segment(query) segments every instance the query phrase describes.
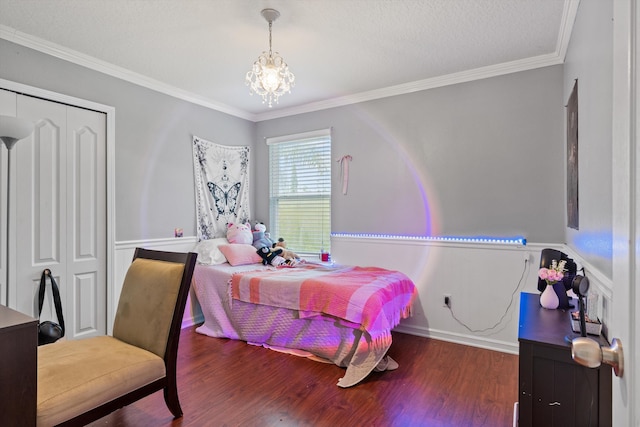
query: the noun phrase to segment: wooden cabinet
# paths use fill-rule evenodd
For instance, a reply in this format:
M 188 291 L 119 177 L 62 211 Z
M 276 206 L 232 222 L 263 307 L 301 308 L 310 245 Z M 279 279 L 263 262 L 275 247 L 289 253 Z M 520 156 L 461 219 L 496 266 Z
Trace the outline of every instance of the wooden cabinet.
M 611 368 L 608 364 L 595 369 L 583 367 L 572 360 L 570 339 L 579 335 L 572 331 L 570 319 L 570 310 L 546 310 L 539 305 L 539 294 L 520 293 L 519 342 L 519 426 L 549 426 L 598 426 L 603 427 L 612 425 L 612 391 Z M 609 345 L 604 337 L 588 336 L 597 340 L 602 345 Z
M 0 304 L 0 424 L 8 426 L 35 426 L 36 422 L 37 374 L 37 320 Z

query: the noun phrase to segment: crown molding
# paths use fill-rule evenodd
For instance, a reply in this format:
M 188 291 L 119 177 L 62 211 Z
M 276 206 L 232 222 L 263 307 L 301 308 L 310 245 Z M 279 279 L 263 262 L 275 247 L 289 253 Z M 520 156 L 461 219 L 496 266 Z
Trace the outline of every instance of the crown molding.
M 307 104 L 302 106 L 256 114 L 256 122 L 262 121 L 321 110 L 354 104 L 441 87 L 483 79 L 523 71 L 555 65 L 564 63 L 562 59 L 555 54 L 549 54 L 517 61 L 489 66 L 407 83 L 355 94 Z
M 64 47 L 40 38 L 19 31 L 7 26 L 0 24 L 0 38 L 75 64 L 127 81 L 188 102 L 251 121 L 255 121 L 255 115 L 233 107 L 207 99 L 195 94 L 175 87 L 115 65 Z
M 554 53 L 475 69 L 426 79 L 355 94 L 312 103 L 301 106 L 260 113 L 255 116 L 256 122 L 279 118 L 374 100 L 394 96 L 456 84 L 545 67 L 564 63 L 565 58 L 577 12 L 580 0 L 565 0 L 557 41 L 556 49 Z
M 565 0 L 562 19 L 555 53 L 450 74 L 392 86 L 298 106 L 255 114 L 214 101 L 109 63 L 64 47 L 0 24 L 0 38 L 85 67 L 168 95 L 198 105 L 247 120 L 257 122 L 354 104 L 451 85 L 560 64 L 564 62 L 565 57 L 580 0 Z
M 570 40 L 578 9 L 580 0 L 565 0 L 563 11 L 563 15 L 561 19 L 561 24 L 558 35 L 556 51 L 564 63 L 564 61 Z

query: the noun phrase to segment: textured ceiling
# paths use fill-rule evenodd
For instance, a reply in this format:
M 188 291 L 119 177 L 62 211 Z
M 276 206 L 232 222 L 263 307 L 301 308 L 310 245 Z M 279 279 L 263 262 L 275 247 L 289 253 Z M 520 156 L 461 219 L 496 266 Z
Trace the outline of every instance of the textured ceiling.
M 554 64 L 562 62 L 579 0 L 187 0 L 0 0 L 0 37 L 241 117 L 258 120 L 418 90 L 450 83 Z M 266 7 L 276 8 L 282 15 L 273 23 L 273 51 L 279 51 L 296 77 L 296 86 L 270 110 L 256 94 L 251 97 L 243 78 L 259 54 L 268 48 L 268 25 L 259 12 Z

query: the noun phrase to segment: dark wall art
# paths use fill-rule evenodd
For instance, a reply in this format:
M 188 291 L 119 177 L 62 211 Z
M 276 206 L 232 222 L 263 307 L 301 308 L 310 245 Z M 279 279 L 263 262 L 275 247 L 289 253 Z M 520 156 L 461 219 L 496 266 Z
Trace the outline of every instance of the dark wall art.
M 578 192 L 578 81 L 576 80 L 566 107 L 567 111 L 567 123 L 566 127 L 567 131 L 567 226 L 577 230 L 579 229 L 579 215 Z

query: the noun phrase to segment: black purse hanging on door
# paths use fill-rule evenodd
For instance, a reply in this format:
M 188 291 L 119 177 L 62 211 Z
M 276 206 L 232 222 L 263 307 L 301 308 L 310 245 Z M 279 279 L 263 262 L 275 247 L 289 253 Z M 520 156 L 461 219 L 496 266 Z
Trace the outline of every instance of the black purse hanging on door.
M 49 269 L 45 269 L 42 273 L 39 290 L 39 308 L 38 317 L 40 317 L 44 300 L 44 297 L 46 289 L 46 277 L 48 276 L 50 279 L 55 307 L 57 317 L 59 324 L 52 321 L 39 322 L 38 327 L 38 345 L 43 345 L 52 343 L 63 337 L 65 333 L 65 328 L 63 316 L 62 307 L 59 289 Z

